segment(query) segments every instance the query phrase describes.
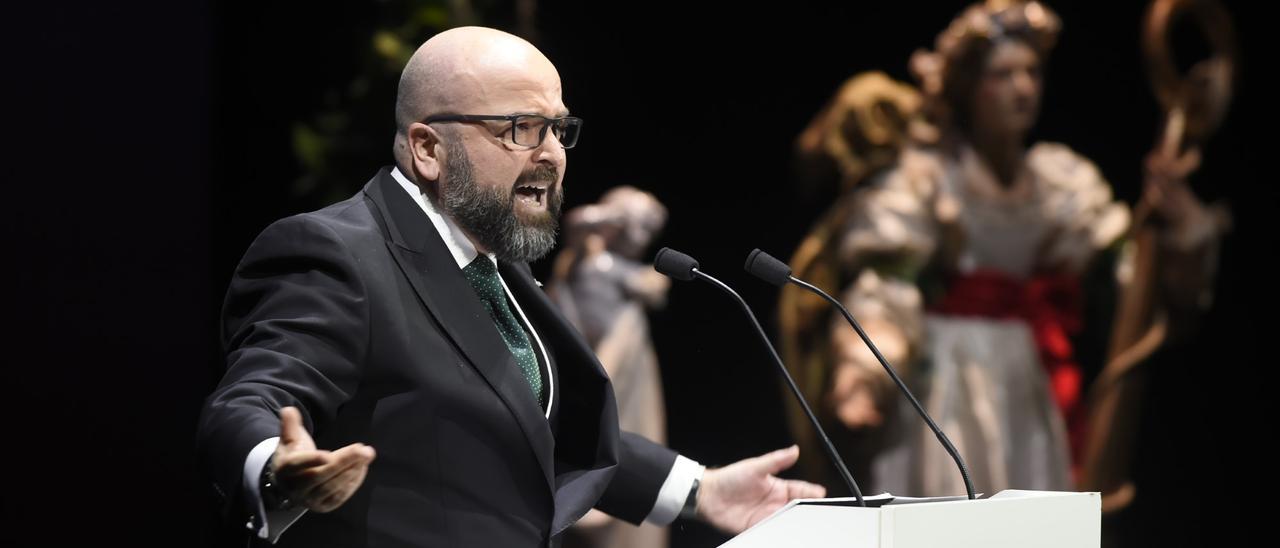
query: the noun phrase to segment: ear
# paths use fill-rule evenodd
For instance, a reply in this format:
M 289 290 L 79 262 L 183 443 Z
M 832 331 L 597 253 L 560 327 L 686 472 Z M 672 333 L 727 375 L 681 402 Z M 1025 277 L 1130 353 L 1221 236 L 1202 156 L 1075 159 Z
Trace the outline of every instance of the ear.
M 440 174 L 440 153 L 442 149 L 440 134 L 433 128 L 425 124 L 414 122 L 407 129 L 409 150 L 413 167 L 421 179 L 427 181 L 438 181 Z

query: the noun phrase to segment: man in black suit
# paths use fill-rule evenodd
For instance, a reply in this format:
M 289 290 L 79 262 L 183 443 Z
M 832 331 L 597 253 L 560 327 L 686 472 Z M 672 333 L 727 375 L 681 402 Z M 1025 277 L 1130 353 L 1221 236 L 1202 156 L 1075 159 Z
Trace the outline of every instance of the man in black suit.
M 555 67 L 529 43 L 500 31 L 471 27 L 442 32 L 418 49 L 402 74 L 396 106 L 395 168 L 384 168 L 354 197 L 321 210 L 276 221 L 255 240 L 238 267 L 224 305 L 224 338 L 228 351 L 226 375 L 201 414 L 199 447 L 230 510 L 249 517 L 245 527 L 259 539 L 299 546 L 557 546 L 563 531 L 594 506 L 631 522 L 669 523 L 679 514 L 698 516 L 729 532 L 739 532 L 792 498 L 822 496 L 821 487 L 773 476 L 796 461 L 795 447 L 710 470 L 638 436 L 619 432 L 610 382 L 583 340 L 552 307 L 525 264 L 546 254 L 554 244 L 567 150 L 576 143 L 581 121 L 567 115 Z

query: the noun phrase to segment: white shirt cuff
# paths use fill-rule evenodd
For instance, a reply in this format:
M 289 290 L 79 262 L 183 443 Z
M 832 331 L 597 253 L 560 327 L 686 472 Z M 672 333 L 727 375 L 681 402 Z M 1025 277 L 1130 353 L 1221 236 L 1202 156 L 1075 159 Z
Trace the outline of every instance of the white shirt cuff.
M 661 487 L 655 505 L 644 521 L 659 526 L 667 526 L 676 519 L 684 505 L 692 488 L 695 479 L 700 480 L 706 468 L 697 462 L 678 454 L 673 466 L 668 476 Z
M 246 459 L 244 469 L 244 490 L 249 507 L 255 509 L 254 518 L 246 524 L 247 529 L 256 529 L 256 536 L 274 544 L 288 527 L 290 526 L 308 510 L 303 506 L 287 510 L 266 511 L 259 489 L 259 484 L 262 472 L 274 453 L 279 443 L 279 437 L 274 437 L 263 440 L 252 449 Z

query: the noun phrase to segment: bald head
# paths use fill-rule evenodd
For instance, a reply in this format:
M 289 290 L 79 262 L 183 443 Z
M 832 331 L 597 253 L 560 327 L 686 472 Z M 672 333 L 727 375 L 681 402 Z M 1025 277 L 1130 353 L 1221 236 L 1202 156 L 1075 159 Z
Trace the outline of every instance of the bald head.
M 529 42 L 508 33 L 483 27 L 461 27 L 442 32 L 424 43 L 409 60 L 400 77 L 396 105 L 396 120 L 397 126 L 396 155 L 398 160 L 403 157 L 409 125 L 432 115 L 443 114 L 510 114 L 502 109 L 523 93 L 541 91 L 553 86 L 558 99 L 560 86 L 559 75 L 551 62 Z

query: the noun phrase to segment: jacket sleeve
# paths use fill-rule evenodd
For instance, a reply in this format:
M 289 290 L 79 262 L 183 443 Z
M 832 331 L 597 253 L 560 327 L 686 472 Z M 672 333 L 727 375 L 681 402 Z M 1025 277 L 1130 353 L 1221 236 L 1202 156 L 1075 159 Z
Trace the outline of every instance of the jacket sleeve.
M 277 221 L 260 234 L 237 267 L 223 305 L 222 336 L 226 351 L 226 372 L 214 393 L 208 397 L 202 410 L 197 435 L 197 446 L 202 463 L 211 474 L 225 511 L 244 505 L 242 490 L 245 458 L 253 447 L 267 438 L 280 435 L 279 410 L 287 405 L 299 408 L 306 428 L 315 435 L 356 390 L 368 343 L 370 327 L 366 287 L 358 272 L 358 264 L 333 228 L 306 214 Z

